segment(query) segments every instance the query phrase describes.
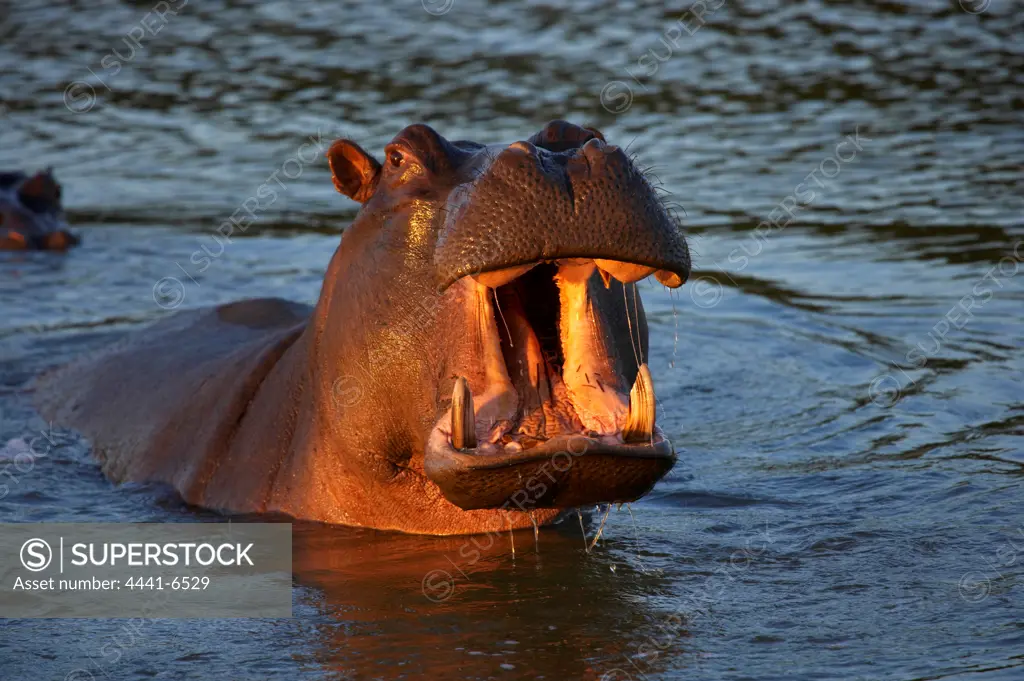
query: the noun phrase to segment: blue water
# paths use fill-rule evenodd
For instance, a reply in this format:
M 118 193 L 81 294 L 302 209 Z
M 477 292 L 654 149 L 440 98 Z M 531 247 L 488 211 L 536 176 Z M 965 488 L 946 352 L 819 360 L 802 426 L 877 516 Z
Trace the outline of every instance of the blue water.
M 0 169 L 54 167 L 82 246 L 69 254 L 0 255 L 0 467 L 3 521 L 211 521 L 153 486 L 111 487 L 91 461 L 87 442 L 59 428 L 42 455 L 17 458 L 44 426 L 24 391 L 31 375 L 169 313 L 157 282 L 173 277 L 181 307 L 194 307 L 267 294 L 314 302 L 324 269 L 356 206 L 334 192 L 324 160 L 295 162 L 301 145 L 349 136 L 376 153 L 402 126 L 422 120 L 451 139 L 505 142 L 526 138 L 552 117 L 590 123 L 635 153 L 673 194 L 690 235 L 697 268 L 690 283 L 672 294 L 650 281 L 641 285 L 651 329 L 651 365 L 660 402 L 658 420 L 680 451 L 678 466 L 640 503 L 611 511 L 600 542 L 587 553 L 604 510 L 546 531 L 485 539 L 413 537 L 353 529 L 296 526 L 294 618 L 285 620 L 5 620 L 0 626 L 0 678 L 7 679 L 798 679 L 1024 679 L 1024 519 L 1021 490 L 1024 467 L 1024 125 L 1024 9 L 1009 0 L 864 2 L 708 0 L 703 26 L 684 5 L 532 2 L 312 3 L 177 0 L 159 22 L 142 2 L 26 3 L 0 7 Z M 278 199 L 201 274 L 189 258 L 239 206 L 278 173 Z

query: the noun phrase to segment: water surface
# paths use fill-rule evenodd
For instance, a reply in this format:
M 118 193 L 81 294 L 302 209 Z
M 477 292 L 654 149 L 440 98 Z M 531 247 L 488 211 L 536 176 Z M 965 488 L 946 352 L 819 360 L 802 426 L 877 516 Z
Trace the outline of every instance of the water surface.
M 660 423 L 678 447 L 680 463 L 646 500 L 610 514 L 600 542 L 589 552 L 576 519 L 533 536 L 432 539 L 344 528 L 296 526 L 294 619 L 153 621 L 130 633 L 122 620 L 5 621 L 0 639 L 0 677 L 15 679 L 397 679 L 1020 679 L 1024 673 L 1024 515 L 1021 508 L 1024 420 L 1024 218 L 1024 10 L 1010 0 L 958 4 L 933 1 L 782 2 L 725 0 L 700 26 L 679 6 L 661 3 L 435 2 L 372 3 L 177 1 L 159 22 L 147 2 L 23 3 L 0 7 L 0 168 L 54 167 L 83 246 L 69 254 L 0 255 L 0 441 L 6 466 L 43 425 L 23 394 L 31 375 L 160 317 L 175 302 L 187 308 L 268 294 L 314 302 L 327 263 L 356 207 L 333 191 L 325 162 L 309 150 L 344 135 L 376 152 L 409 122 L 425 121 L 450 139 L 523 140 L 552 117 L 590 123 L 637 154 L 678 204 L 695 250 L 695 276 L 676 294 L 644 282 Z M 76 434 L 57 431 L 56 445 L 9 481 L 0 509 L 3 521 L 213 521 L 160 488 L 107 484 Z M 219 249 L 211 235 L 261 185 L 278 181 L 276 201 L 200 273 L 194 253 Z M 133 46 L 129 39 L 143 20 L 152 28 Z M 591 540 L 603 511 L 588 509 Z

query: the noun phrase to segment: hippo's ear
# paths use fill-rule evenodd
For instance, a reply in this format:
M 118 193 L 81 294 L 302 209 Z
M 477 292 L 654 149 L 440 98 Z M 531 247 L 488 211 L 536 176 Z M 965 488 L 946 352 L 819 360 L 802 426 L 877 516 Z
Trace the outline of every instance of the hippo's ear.
M 337 191 L 360 203 L 367 201 L 373 194 L 377 184 L 381 166 L 379 162 L 354 142 L 344 139 L 334 142 L 326 154 L 328 158 L 334 184 Z

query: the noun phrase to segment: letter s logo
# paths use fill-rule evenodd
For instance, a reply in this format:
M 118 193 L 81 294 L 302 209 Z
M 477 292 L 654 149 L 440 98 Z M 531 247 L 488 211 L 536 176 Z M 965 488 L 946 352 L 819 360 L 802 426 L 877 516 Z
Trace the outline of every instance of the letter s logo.
M 46 541 L 38 538 L 33 538 L 25 542 L 21 548 L 20 555 L 21 562 L 26 569 L 33 572 L 38 572 L 47 568 L 52 560 L 52 549 Z

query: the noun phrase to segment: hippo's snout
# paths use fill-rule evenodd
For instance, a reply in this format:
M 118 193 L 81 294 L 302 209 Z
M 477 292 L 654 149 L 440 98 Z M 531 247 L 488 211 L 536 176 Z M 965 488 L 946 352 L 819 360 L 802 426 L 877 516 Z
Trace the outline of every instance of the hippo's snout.
M 690 254 L 683 234 L 644 175 L 620 147 L 607 143 L 597 132 L 556 122 L 528 141 L 480 148 L 468 163 L 473 172 L 449 194 L 433 257 L 442 292 L 451 288 L 466 308 L 467 328 L 462 332 L 475 343 L 462 361 L 469 369 L 456 381 L 451 406 L 435 426 L 427 446 L 424 470 L 449 500 L 464 509 L 501 508 L 562 508 L 592 503 L 630 501 L 644 495 L 676 462 L 671 444 L 655 424 L 654 381 L 646 364 L 647 328 L 635 283 L 653 273 L 665 285 L 680 286 L 690 274 Z
M 660 282 L 680 286 L 690 274 L 690 254 L 684 237 L 652 186 L 621 148 L 594 137 L 566 149 L 564 140 L 547 145 L 563 151 L 552 151 L 544 147 L 544 140 L 514 142 L 499 151 L 489 148 L 481 150 L 480 169 L 474 180 L 452 191 L 434 255 L 441 290 L 465 276 L 536 263 L 580 258 L 622 263 L 645 268 L 643 277 L 657 270 Z M 627 271 L 611 267 L 610 276 Z

